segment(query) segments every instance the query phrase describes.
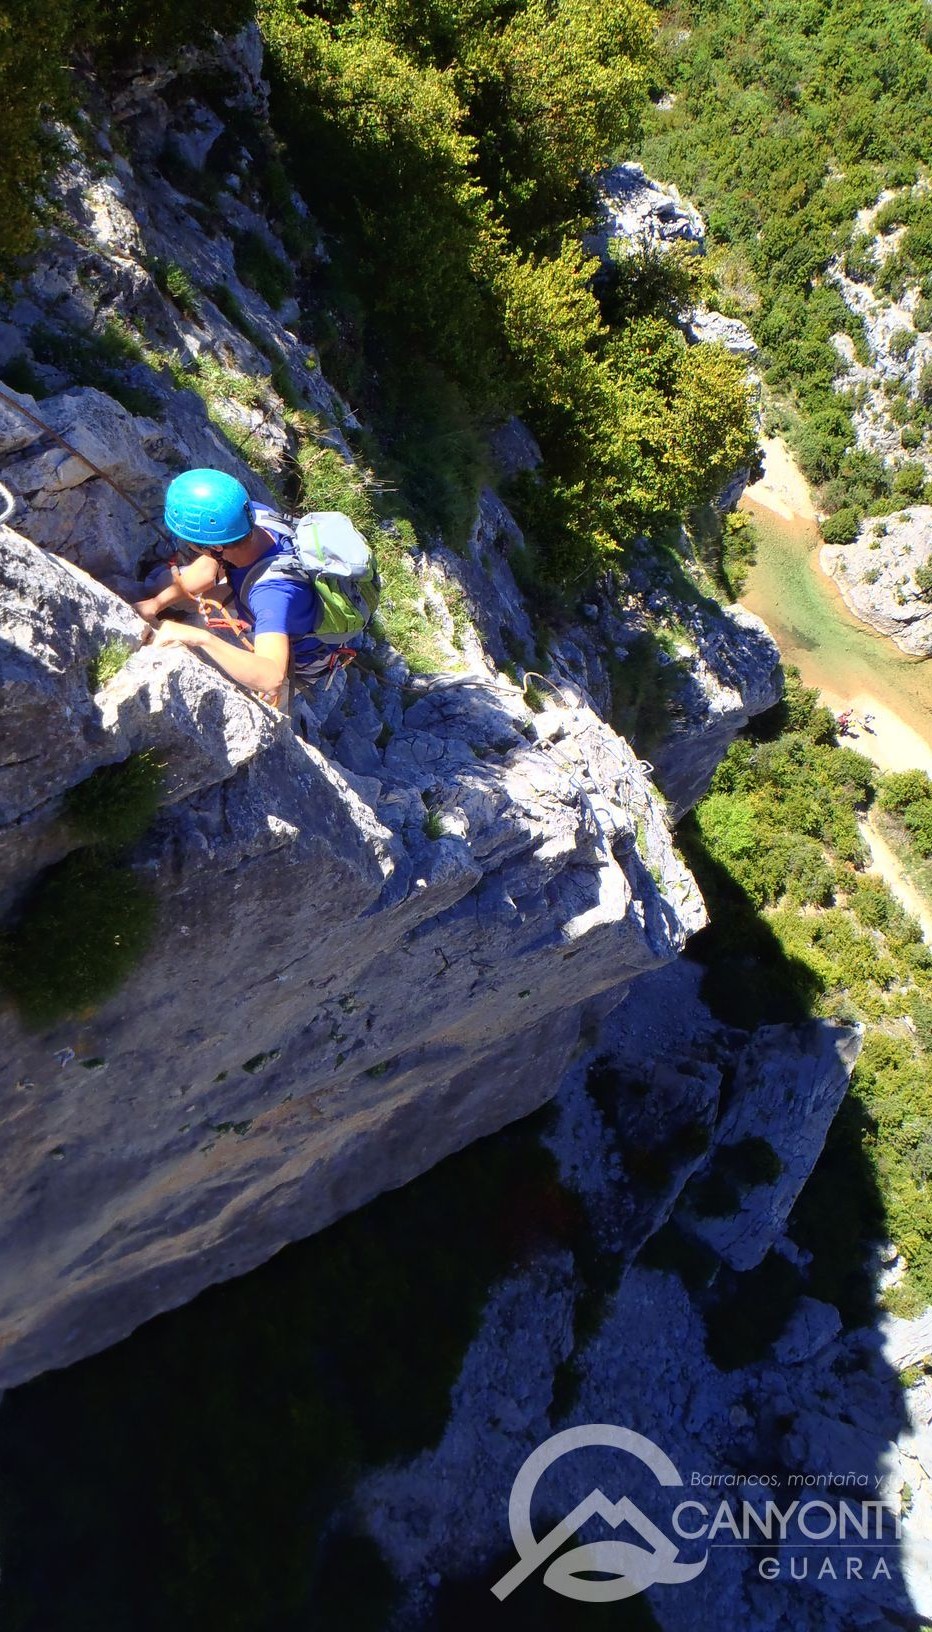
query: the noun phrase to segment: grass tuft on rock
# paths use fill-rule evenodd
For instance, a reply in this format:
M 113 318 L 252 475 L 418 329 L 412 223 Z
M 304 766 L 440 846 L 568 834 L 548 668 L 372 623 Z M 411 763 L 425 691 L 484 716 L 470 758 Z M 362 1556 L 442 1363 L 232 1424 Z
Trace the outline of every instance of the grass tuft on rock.
M 88 778 L 69 789 L 64 801 L 64 813 L 69 826 L 85 843 L 102 845 L 110 849 L 122 849 L 138 841 L 154 819 L 163 791 L 163 769 L 150 751 L 136 754 L 122 762 L 97 768 Z
M 35 1029 L 84 1012 L 115 992 L 146 950 L 155 927 L 156 905 L 154 897 L 130 872 L 98 849 L 75 852 L 41 876 L 23 904 L 19 920 L 0 940 L 0 984 L 14 1000 L 25 1022 Z
M 132 654 L 133 648 L 129 642 L 120 637 L 110 637 L 89 664 L 87 671 L 90 689 L 95 693 L 119 673 Z

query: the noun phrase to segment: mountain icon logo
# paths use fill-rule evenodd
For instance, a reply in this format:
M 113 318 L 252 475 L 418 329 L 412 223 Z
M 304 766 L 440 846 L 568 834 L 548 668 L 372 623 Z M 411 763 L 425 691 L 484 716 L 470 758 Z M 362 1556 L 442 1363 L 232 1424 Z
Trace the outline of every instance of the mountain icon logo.
M 519 1561 L 491 1588 L 495 1596 L 502 1601 L 558 1552 L 595 1515 L 616 1531 L 624 1524 L 642 1538 L 645 1545 L 622 1539 L 598 1540 L 580 1545 L 552 1560 L 544 1575 L 544 1584 L 558 1594 L 582 1602 L 607 1603 L 633 1596 L 654 1585 L 676 1585 L 695 1579 L 708 1562 L 708 1552 L 697 1563 L 680 1563 L 676 1544 L 626 1496 L 614 1503 L 596 1487 L 540 1539 L 533 1534 L 530 1505 L 541 1476 L 558 1460 L 573 1451 L 594 1446 L 612 1448 L 631 1454 L 650 1469 L 661 1486 L 682 1486 L 682 1480 L 672 1461 L 655 1443 L 634 1431 L 611 1424 L 585 1424 L 553 1434 L 526 1459 L 514 1481 L 509 1504 L 509 1525 Z

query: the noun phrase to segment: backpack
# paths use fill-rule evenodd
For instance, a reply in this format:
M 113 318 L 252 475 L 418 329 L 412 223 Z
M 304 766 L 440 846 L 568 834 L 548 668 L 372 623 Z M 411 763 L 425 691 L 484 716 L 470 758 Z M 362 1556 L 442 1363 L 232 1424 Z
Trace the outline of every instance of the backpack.
M 364 629 L 378 606 L 380 583 L 371 548 L 347 516 L 339 512 L 311 512 L 291 522 L 271 511 L 256 507 L 255 522 L 281 538 L 288 547 L 288 553 L 280 553 L 268 562 L 257 562 L 244 579 L 238 594 L 248 608 L 250 591 L 260 582 L 287 580 L 311 585 L 316 590 L 318 610 L 315 626 L 306 632 L 324 644 L 337 647 Z

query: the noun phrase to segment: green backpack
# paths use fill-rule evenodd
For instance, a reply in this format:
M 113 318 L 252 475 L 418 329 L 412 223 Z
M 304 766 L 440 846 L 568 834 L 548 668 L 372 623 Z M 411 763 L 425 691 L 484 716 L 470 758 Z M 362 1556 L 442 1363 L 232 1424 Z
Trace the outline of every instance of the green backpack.
M 241 600 L 249 606 L 249 593 L 256 583 L 283 580 L 311 584 L 317 593 L 318 611 L 316 626 L 306 632 L 324 644 L 339 646 L 366 627 L 378 605 L 380 584 L 371 547 L 347 516 L 339 512 L 310 512 L 291 523 L 272 511 L 256 507 L 256 523 L 287 543 L 289 552 L 276 555 L 270 562 L 257 562 L 244 579 L 239 592 Z

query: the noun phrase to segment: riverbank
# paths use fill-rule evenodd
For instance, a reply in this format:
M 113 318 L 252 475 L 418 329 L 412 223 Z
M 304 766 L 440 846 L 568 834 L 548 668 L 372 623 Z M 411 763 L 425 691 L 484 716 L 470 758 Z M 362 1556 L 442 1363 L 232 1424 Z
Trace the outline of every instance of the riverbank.
M 811 522 L 817 520 L 817 513 L 807 481 L 786 445 L 779 437 L 762 437 L 763 476 L 745 489 L 744 499 L 767 510 L 787 521 L 797 520 Z
M 778 643 L 784 660 L 796 664 L 806 684 L 817 688 L 824 703 L 837 714 L 853 711 L 850 742 L 886 772 L 922 768 L 932 774 L 932 663 L 911 658 L 848 611 L 837 585 L 820 568 L 816 504 L 809 486 L 784 441 L 775 437 L 762 439 L 764 476 L 746 489 L 739 507 L 754 518 L 759 543 L 757 561 L 750 574 L 741 603 L 764 619 Z M 865 717 L 872 717 L 873 732 L 864 729 Z
M 849 711 L 853 719 L 844 740 L 885 772 L 921 768 L 932 776 L 932 663 L 911 658 L 853 617 L 835 584 L 821 569 L 815 504 L 805 479 L 784 443 L 775 438 L 764 440 L 764 477 L 746 490 L 740 507 L 754 518 L 758 540 L 757 556 L 741 603 L 761 617 L 772 631 L 784 660 L 798 666 L 804 683 L 817 689 L 821 699 L 836 716 Z M 862 833 L 871 850 L 873 866 L 907 910 L 921 922 L 926 939 L 932 941 L 932 907 L 911 882 L 897 856 L 873 824 L 866 823 Z

